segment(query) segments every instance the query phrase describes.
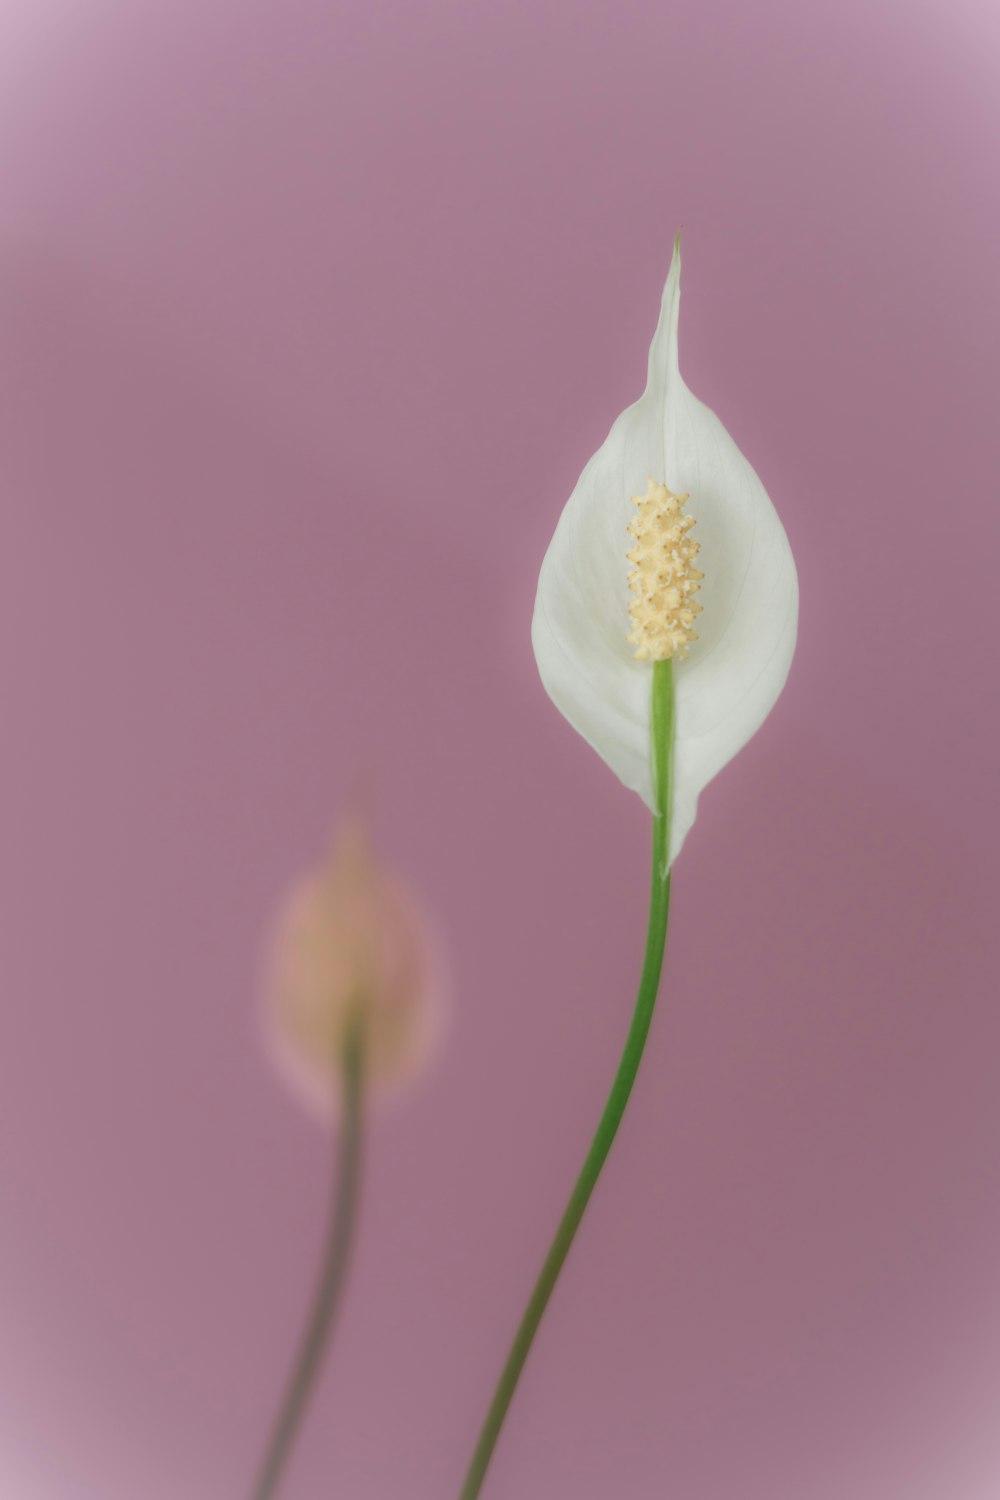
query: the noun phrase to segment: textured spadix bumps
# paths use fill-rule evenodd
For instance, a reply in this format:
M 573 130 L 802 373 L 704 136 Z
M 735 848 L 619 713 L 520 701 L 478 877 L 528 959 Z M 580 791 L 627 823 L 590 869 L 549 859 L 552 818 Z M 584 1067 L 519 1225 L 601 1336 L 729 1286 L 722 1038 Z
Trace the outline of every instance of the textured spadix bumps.
M 682 509 L 689 496 L 672 494 L 667 486 L 649 478 L 645 494 L 631 497 L 638 511 L 627 527 L 635 542 L 626 559 L 634 565 L 627 581 L 633 596 L 629 606 L 632 628 L 628 638 L 637 659 L 651 661 L 683 658 L 697 637 L 693 624 L 702 607 L 695 598 L 703 575 L 693 564 L 701 546 L 687 534 L 696 521 Z
M 676 742 L 674 751 L 671 859 L 676 855 L 695 817 L 698 793 L 759 728 L 785 683 L 794 650 L 797 619 L 797 578 L 787 538 L 762 484 L 717 417 L 687 389 L 677 366 L 681 255 L 676 245 L 649 357 L 646 392 L 617 418 L 604 444 L 586 466 L 561 515 L 541 569 L 531 636 L 542 681 L 557 706 L 626 784 L 654 808 L 650 721 L 652 662 L 661 654 L 675 657 Z M 673 497 L 684 496 L 698 526 L 699 560 L 697 636 L 680 614 L 682 598 L 635 609 L 635 601 L 649 598 L 630 586 L 629 525 L 637 513 L 634 500 L 664 486 Z

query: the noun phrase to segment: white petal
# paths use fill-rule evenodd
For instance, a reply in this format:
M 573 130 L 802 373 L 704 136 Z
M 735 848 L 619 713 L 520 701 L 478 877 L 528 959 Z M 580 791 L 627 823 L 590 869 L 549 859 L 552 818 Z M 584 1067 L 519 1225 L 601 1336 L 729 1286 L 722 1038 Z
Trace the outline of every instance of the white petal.
M 532 628 L 533 646 L 543 683 L 558 708 L 628 786 L 653 807 L 650 743 L 651 663 L 634 660 L 629 643 L 627 525 L 634 512 L 630 496 L 644 491 L 649 476 L 690 497 L 687 509 L 697 522 L 694 534 L 702 548 L 698 563 L 705 575 L 700 594 L 699 640 L 675 669 L 677 729 L 671 860 L 694 820 L 699 792 L 758 730 L 786 681 L 795 645 L 798 596 L 795 568 L 787 538 L 760 480 L 715 415 L 688 390 L 679 373 L 677 347 L 681 259 L 676 245 L 649 358 L 647 387 L 642 397 L 619 416 L 605 442 L 587 465 L 562 514 L 542 564 Z

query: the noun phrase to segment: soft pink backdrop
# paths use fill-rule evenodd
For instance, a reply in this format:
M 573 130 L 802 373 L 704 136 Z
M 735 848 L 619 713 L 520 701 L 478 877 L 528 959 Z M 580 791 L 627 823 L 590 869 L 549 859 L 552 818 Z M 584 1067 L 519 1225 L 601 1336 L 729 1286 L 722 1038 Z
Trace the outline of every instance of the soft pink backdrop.
M 543 697 L 527 635 L 537 566 L 565 496 L 617 411 L 638 392 L 674 228 L 685 226 L 684 368 L 766 479 L 801 568 L 801 642 L 789 686 L 764 731 L 710 790 L 680 863 L 664 999 L 632 1108 L 531 1360 L 487 1489 L 490 1500 L 989 1500 L 1000 1491 L 1000 1018 L 996 903 L 998 211 L 1000 23 L 988 4 L 508 0 L 493 4 L 345 0 L 7 0 L 0 15 L 2 414 L 0 901 L 0 1494 L 13 1500 L 242 1500 L 299 1324 L 326 1211 L 330 1144 L 284 1093 L 260 1053 L 256 1020 L 261 934 L 287 882 L 319 854 L 358 765 L 378 768 L 383 851 L 422 888 L 446 938 L 455 991 L 447 1050 L 419 1093 L 373 1129 L 360 1251 L 338 1346 L 286 1489 L 287 1500 L 439 1500 L 454 1493 L 500 1359 L 597 1113 L 631 1005 L 644 925 L 647 818 Z

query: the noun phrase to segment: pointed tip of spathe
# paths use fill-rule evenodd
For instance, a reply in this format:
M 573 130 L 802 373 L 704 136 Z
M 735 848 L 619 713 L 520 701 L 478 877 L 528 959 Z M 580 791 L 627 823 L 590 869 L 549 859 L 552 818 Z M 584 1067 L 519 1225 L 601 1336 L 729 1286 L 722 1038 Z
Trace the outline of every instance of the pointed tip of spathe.
M 646 391 L 647 395 L 665 379 L 668 373 L 678 374 L 677 340 L 680 294 L 680 277 L 681 267 L 680 244 L 682 230 L 678 228 L 674 238 L 672 257 L 662 292 L 659 321 L 649 350 Z
M 666 288 L 673 288 L 679 285 L 681 269 L 681 243 L 683 227 L 679 227 L 676 231 L 673 242 L 671 260 L 667 277 Z

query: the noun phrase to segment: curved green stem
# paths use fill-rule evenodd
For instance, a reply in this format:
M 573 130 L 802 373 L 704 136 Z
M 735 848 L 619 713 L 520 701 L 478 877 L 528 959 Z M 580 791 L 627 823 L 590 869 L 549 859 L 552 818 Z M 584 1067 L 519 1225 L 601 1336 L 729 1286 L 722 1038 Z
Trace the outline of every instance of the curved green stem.
M 670 661 L 654 662 L 652 693 L 652 745 L 657 805 L 654 818 L 651 893 L 645 954 L 635 1007 L 619 1066 L 597 1129 L 516 1334 L 488 1412 L 460 1494 L 460 1500 L 476 1500 L 520 1376 L 543 1315 L 616 1134 L 630 1096 L 649 1031 L 659 983 L 668 924 L 670 889 L 669 853 L 674 727 L 673 679 Z
M 277 1489 L 318 1373 L 344 1283 L 355 1222 L 360 1183 L 363 1079 L 363 1036 L 360 1021 L 348 1030 L 342 1061 L 342 1116 L 335 1191 L 325 1251 L 311 1313 L 252 1493 L 253 1500 L 271 1500 Z

